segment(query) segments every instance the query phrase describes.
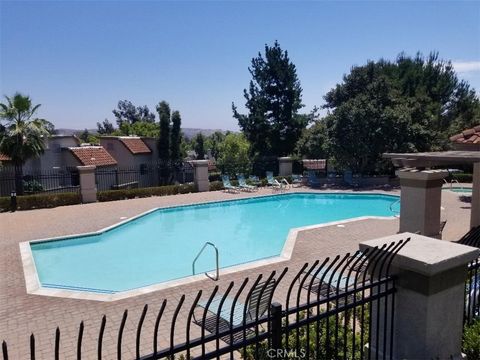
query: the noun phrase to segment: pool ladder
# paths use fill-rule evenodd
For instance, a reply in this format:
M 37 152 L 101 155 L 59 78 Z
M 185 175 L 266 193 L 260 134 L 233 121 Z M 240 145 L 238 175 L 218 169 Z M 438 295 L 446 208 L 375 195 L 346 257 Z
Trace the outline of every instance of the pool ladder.
M 210 246 L 214 248 L 216 257 L 216 270 L 215 275 L 212 275 L 205 271 L 205 275 L 209 278 L 215 281 L 219 280 L 219 253 L 218 249 L 214 244 L 210 242 L 206 242 L 201 249 L 195 258 L 192 264 L 192 272 L 194 276 L 196 273 L 195 268 L 195 264 L 196 262 L 207 246 Z
M 395 202 L 391 203 L 389 208 L 392 213 L 394 213 L 395 218 L 396 217 L 399 217 L 399 212 L 393 209 L 393 206 L 401 201 L 400 200 L 401 199 L 396 200 Z

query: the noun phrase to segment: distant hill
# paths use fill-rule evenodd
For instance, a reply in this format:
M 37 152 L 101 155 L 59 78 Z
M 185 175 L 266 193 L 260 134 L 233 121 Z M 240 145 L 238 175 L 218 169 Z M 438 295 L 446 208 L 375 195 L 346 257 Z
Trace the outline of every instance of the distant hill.
M 225 132 L 225 130 L 217 129 L 210 129 L 190 128 L 182 128 L 182 131 L 185 137 L 190 139 L 192 138 L 199 133 L 201 133 L 205 136 L 208 136 L 212 134 L 217 131 L 224 132 Z M 69 135 L 80 134 L 85 130 L 83 129 L 59 128 L 55 129 L 55 133 L 59 135 Z M 97 129 L 88 129 L 88 130 L 91 134 L 95 134 L 97 133 Z

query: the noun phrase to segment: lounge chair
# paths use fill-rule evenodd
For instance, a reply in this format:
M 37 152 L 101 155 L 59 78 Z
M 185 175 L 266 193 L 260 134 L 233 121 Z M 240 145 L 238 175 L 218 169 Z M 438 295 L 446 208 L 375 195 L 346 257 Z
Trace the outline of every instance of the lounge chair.
M 350 170 L 345 170 L 344 173 L 343 179 L 345 184 L 348 186 L 355 187 L 353 188 L 359 187 L 358 181 L 357 180 L 353 175 L 352 171 Z
M 308 172 L 308 185 L 313 188 L 317 188 L 321 186 L 320 180 L 317 177 L 315 171 L 311 170 L 309 171 Z
M 273 172 L 267 171 L 266 173 L 267 181 L 268 185 L 272 187 L 273 190 L 283 190 L 284 187 L 282 183 L 281 183 L 273 177 Z
M 259 186 L 261 185 L 261 182 L 258 176 L 254 175 L 250 175 L 249 177 L 249 181 L 254 185 L 258 187 Z
M 230 182 L 230 179 L 228 175 L 222 175 L 222 180 L 225 191 L 230 192 L 239 192 L 239 188 L 237 186 L 233 186 Z
M 209 317 L 207 313 L 204 323 L 201 318 L 197 319 L 194 311 L 193 322 L 200 326 L 202 326 L 208 331 L 213 333 L 233 327 L 241 325 L 245 322 L 246 325 L 251 321 L 262 318 L 267 312 L 270 306 L 273 291 L 275 287 L 275 280 L 271 279 L 268 283 L 264 282 L 258 283 L 253 290 L 247 304 L 237 301 L 234 306 L 234 299 L 231 297 L 226 297 L 222 305 L 221 309 L 219 309 L 221 302 L 225 295 L 216 295 L 208 306 L 208 299 L 199 301 L 195 309 L 201 308 L 211 314 Z M 239 332 L 234 335 L 234 342 L 240 341 L 244 338 L 242 332 Z M 231 339 L 227 336 L 221 339 L 229 343 Z M 253 330 L 247 330 L 247 334 L 253 334 Z M 217 329 L 217 315 L 219 319 Z
M 293 186 L 297 185 L 295 186 L 299 187 L 303 185 L 303 175 L 296 174 L 292 174 L 292 186 Z
M 250 192 L 257 191 L 257 187 L 246 183 L 246 180 L 243 174 L 237 174 L 238 184 L 239 182 L 239 188 L 242 190 L 248 191 Z
M 453 241 L 456 243 L 469 246 L 480 248 L 480 226 L 478 226 L 473 228 L 469 231 L 461 238 L 457 241 Z

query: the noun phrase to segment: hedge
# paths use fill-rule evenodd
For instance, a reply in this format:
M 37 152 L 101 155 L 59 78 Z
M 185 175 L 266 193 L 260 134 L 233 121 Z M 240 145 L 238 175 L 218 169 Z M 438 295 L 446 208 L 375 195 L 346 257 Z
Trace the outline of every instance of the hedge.
M 473 180 L 473 174 L 463 173 L 457 173 L 453 175 L 453 179 L 455 179 L 462 183 L 471 183 Z
M 17 196 L 17 210 L 27 210 L 45 208 L 51 208 L 59 206 L 81 204 L 81 198 L 79 193 L 59 193 L 57 194 L 39 194 L 33 195 Z M 0 212 L 10 211 L 10 197 L 0 197 Z
M 97 199 L 99 202 L 120 200 L 137 198 L 141 198 L 155 196 L 162 196 L 169 195 L 182 194 L 196 192 L 195 186 L 192 184 L 182 184 L 178 185 L 171 185 L 156 187 L 143 188 L 100 191 L 97 194 Z
M 463 337 L 462 346 L 462 351 L 466 356 L 466 360 L 476 360 L 480 358 L 480 319 L 477 319 L 474 323 L 469 325 L 465 326 Z

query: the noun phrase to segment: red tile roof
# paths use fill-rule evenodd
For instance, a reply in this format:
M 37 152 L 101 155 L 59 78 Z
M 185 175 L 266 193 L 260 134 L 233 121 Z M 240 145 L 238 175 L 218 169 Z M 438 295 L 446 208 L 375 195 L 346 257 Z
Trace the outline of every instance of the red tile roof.
M 450 140 L 453 142 L 463 144 L 480 144 L 480 125 L 478 125 L 473 128 L 465 130 L 461 133 L 450 137 Z
M 6 155 L 5 155 L 1 153 L 0 154 L 0 161 L 9 161 L 12 159 Z
M 70 147 L 68 148 L 72 153 L 80 162 L 83 165 L 94 165 L 99 167 L 104 166 L 109 166 L 117 164 L 116 160 L 101 146 L 85 146 L 83 147 Z
M 141 138 L 135 137 L 120 137 L 119 139 L 127 148 L 132 154 L 140 154 L 151 153 L 151 151 Z

